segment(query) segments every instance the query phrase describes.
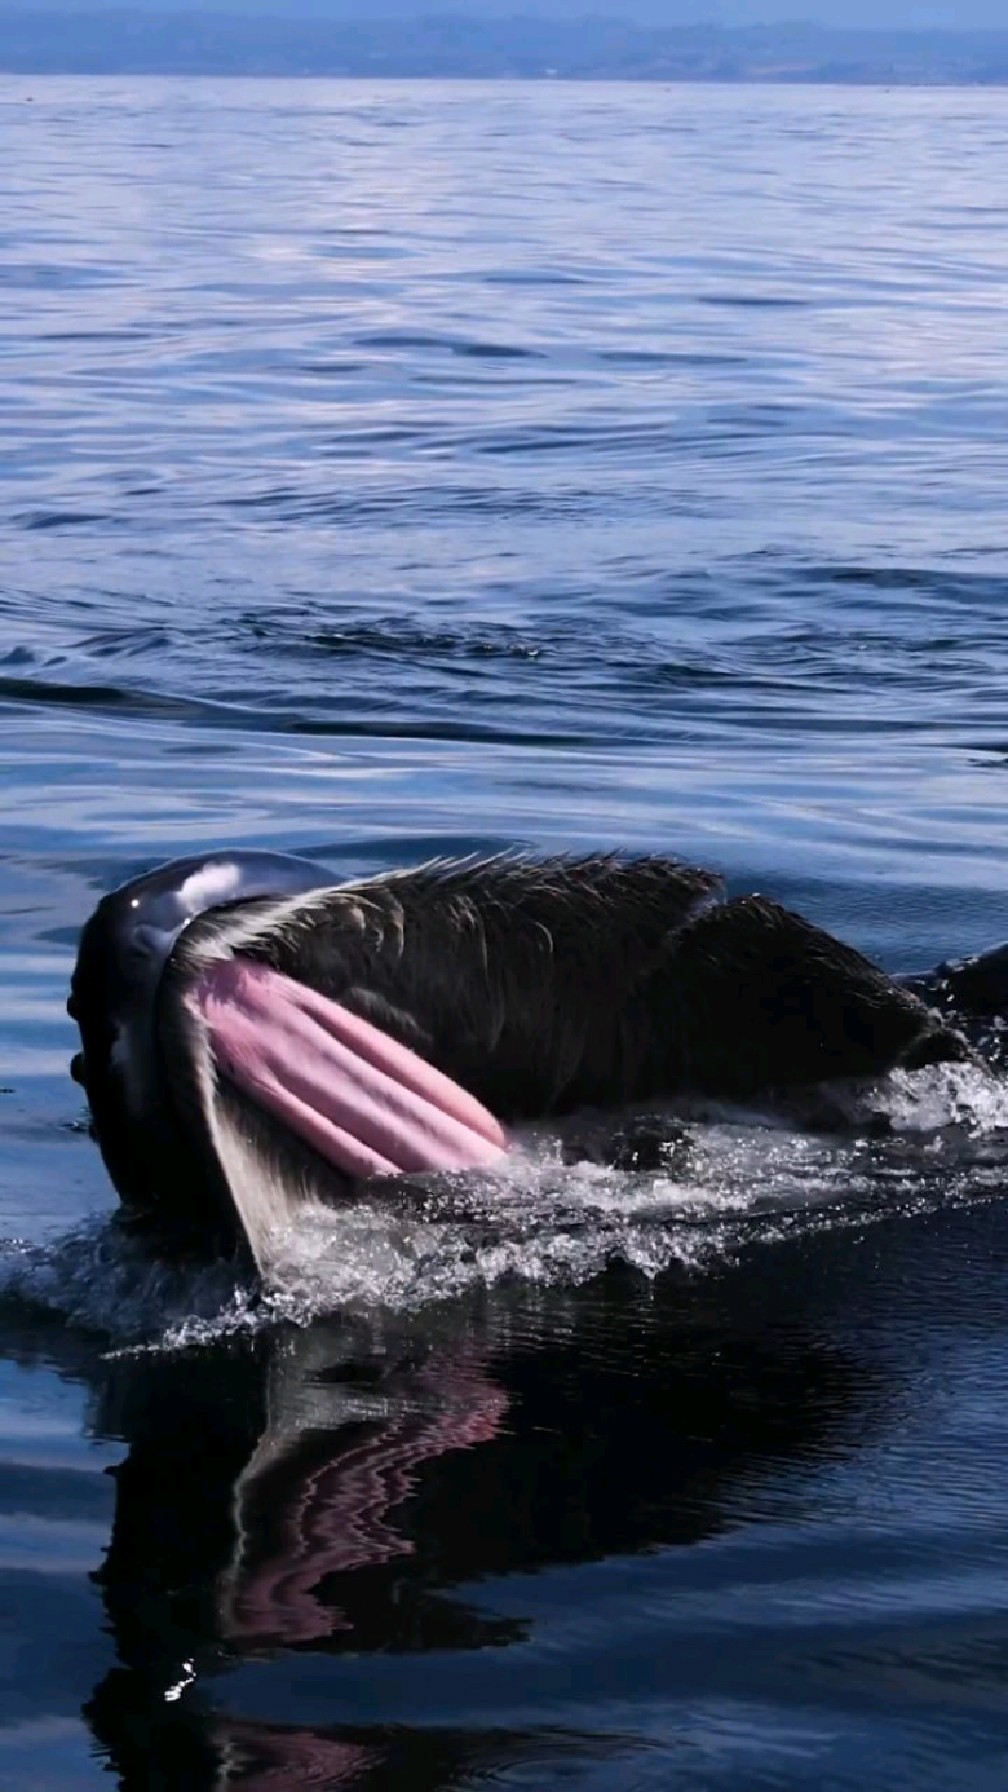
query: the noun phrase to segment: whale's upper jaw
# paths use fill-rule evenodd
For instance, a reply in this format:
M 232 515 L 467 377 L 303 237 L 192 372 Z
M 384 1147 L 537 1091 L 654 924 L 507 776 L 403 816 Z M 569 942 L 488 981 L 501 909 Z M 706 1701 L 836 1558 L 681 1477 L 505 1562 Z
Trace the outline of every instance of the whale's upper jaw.
M 261 898 L 297 895 L 332 883 L 324 868 L 289 855 L 235 852 L 180 860 L 136 879 L 104 897 L 83 929 L 67 1009 L 79 1028 L 82 1049 L 71 1062 L 71 1074 L 87 1094 L 93 1132 L 111 1178 L 128 1212 L 135 1216 L 155 1213 L 171 1222 L 172 1231 L 191 1230 L 210 1251 L 234 1243 L 235 1225 L 230 1199 L 209 1153 L 203 1152 L 198 1134 L 179 1124 L 166 1083 L 157 1026 L 157 1007 L 164 971 L 181 936 L 193 921 L 214 910 L 232 910 Z

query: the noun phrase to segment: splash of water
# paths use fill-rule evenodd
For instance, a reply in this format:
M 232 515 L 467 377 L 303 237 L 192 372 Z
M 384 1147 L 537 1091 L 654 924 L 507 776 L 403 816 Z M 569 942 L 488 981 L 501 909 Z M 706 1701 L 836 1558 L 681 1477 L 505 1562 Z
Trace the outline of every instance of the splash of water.
M 788 1117 L 716 1104 L 679 1104 L 648 1124 L 665 1126 L 670 1148 L 650 1168 L 617 1169 L 591 1159 L 592 1118 L 528 1133 L 500 1172 L 379 1185 L 346 1207 L 305 1209 L 297 1226 L 270 1240 L 269 1269 L 260 1286 L 237 1276 L 233 1263 L 182 1265 L 157 1261 L 115 1221 L 91 1222 L 49 1246 L 0 1245 L 0 1299 L 59 1314 L 71 1325 L 106 1335 L 113 1348 L 186 1348 L 284 1321 L 303 1325 L 330 1312 L 410 1311 L 510 1280 L 542 1285 L 579 1285 L 616 1262 L 651 1278 L 674 1267 L 698 1274 L 756 1236 L 768 1243 L 801 1230 L 857 1224 L 954 1202 L 994 1198 L 1008 1182 L 1008 1095 L 1003 1082 L 974 1066 L 942 1065 L 917 1073 L 895 1073 L 876 1085 L 838 1088 Z

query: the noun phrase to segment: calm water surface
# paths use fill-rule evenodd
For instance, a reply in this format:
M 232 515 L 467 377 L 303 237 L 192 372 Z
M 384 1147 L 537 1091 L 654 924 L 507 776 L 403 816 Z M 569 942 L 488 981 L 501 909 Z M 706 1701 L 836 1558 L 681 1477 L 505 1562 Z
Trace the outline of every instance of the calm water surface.
M 896 1122 L 891 1142 L 792 1134 L 759 1115 L 713 1114 L 696 1127 L 681 1175 L 647 1178 L 533 1162 L 512 1183 L 416 1212 L 362 1207 L 298 1248 L 268 1291 L 151 1265 L 126 1248 L 66 1064 L 75 1042 L 63 1006 L 78 926 L 101 891 L 158 858 L 220 844 L 296 849 L 348 875 L 441 851 L 603 845 L 678 850 L 792 902 L 898 969 L 1008 938 L 1008 229 L 1008 94 L 498 86 L 6 81 L 0 102 L 0 1782 L 12 1788 L 401 1788 L 1003 1788 L 1008 1780 L 1007 1104 L 980 1074 L 927 1073 L 875 1094 Z

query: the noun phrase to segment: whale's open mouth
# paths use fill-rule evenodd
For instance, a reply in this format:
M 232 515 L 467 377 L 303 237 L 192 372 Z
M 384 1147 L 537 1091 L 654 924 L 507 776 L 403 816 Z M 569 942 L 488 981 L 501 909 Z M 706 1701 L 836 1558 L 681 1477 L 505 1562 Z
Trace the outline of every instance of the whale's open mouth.
M 509 1140 L 495 1114 L 425 1052 L 426 1039 L 395 1010 L 368 1014 L 368 991 L 352 986 L 334 968 L 303 965 L 282 944 L 282 930 L 263 931 L 261 911 L 255 903 L 207 912 L 184 929 L 167 958 L 152 1005 L 153 1050 L 167 1125 L 189 1160 L 174 1170 L 173 1209 L 212 1210 L 263 1269 L 278 1239 L 304 1219 L 306 1209 L 344 1205 L 364 1181 L 493 1169 L 505 1157 Z M 130 1215 L 140 1224 L 146 1214 L 159 1231 L 165 1204 L 161 1196 L 148 1203 L 141 1194 Z
M 274 1238 L 300 1223 L 307 1207 L 345 1202 L 363 1179 L 496 1169 L 508 1145 L 502 1126 L 589 1109 L 615 1111 L 684 1092 L 737 1101 L 972 1057 L 972 1048 L 958 1028 L 960 983 L 976 1012 L 994 1013 L 1004 979 L 1000 951 L 905 990 L 853 949 L 766 897 L 717 900 L 717 875 L 664 859 L 444 861 L 337 886 L 319 865 L 267 853 L 234 853 L 164 865 L 103 898 L 83 930 L 68 1003 L 83 1043 L 73 1072 L 86 1091 L 96 1138 L 129 1217 L 199 1251 L 247 1245 L 262 1268 Z
M 340 1203 L 362 1179 L 489 1168 L 503 1157 L 508 1140 L 493 1114 L 442 1069 L 425 1060 L 423 1038 L 403 1039 L 410 1017 L 390 1011 L 386 1027 L 359 1011 L 368 994 L 339 970 L 339 939 L 323 949 L 321 962 L 302 964 L 296 945 L 301 900 L 320 906 L 328 885 L 322 867 L 271 854 L 234 854 L 162 867 L 103 898 L 83 933 L 67 1009 L 80 1026 L 82 1047 L 70 1070 L 87 1095 L 93 1131 L 131 1224 L 153 1228 L 163 1245 L 215 1251 L 247 1246 L 261 1268 L 268 1237 L 293 1223 L 306 1205 Z
M 504 1158 L 508 1139 L 494 1115 L 455 1081 L 400 1041 L 317 987 L 249 956 L 205 957 L 197 938 L 215 925 L 210 915 L 183 936 L 170 960 L 155 1003 L 155 1025 L 166 1098 L 177 1136 L 191 1143 L 199 1164 L 183 1178 L 209 1191 L 224 1224 L 237 1222 L 238 1233 L 262 1270 L 277 1240 L 303 1219 L 306 1208 L 343 1203 L 362 1180 L 488 1169 Z
M 209 964 L 188 990 L 186 1005 L 204 1027 L 216 1074 L 276 1119 L 334 1169 L 351 1178 L 484 1168 L 499 1162 L 507 1146 L 506 1135 L 492 1114 L 456 1083 L 413 1052 L 337 1002 L 263 964 L 238 958 Z

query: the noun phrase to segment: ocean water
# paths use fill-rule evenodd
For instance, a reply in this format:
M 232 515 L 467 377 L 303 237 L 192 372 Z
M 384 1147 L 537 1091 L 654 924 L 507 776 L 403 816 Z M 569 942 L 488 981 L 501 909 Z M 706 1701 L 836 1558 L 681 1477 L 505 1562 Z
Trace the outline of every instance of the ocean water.
M 79 926 L 102 891 L 161 858 L 222 845 L 293 848 L 348 876 L 449 851 L 607 846 L 676 851 L 786 900 L 898 970 L 1008 939 L 1008 201 L 1008 97 L 1003 92 L 6 80 L 0 86 L 0 1778 L 2 1788 L 477 1788 L 978 1788 L 1008 1781 L 1008 1098 L 982 1071 L 922 1072 L 868 1092 L 894 1130 L 830 1136 L 722 1108 L 688 1116 L 686 1147 L 660 1176 L 562 1164 L 549 1136 L 532 1139 L 505 1179 L 356 1208 L 287 1242 L 266 1288 L 152 1263 L 124 1240 L 67 1063 L 76 1041 L 63 1007 Z

